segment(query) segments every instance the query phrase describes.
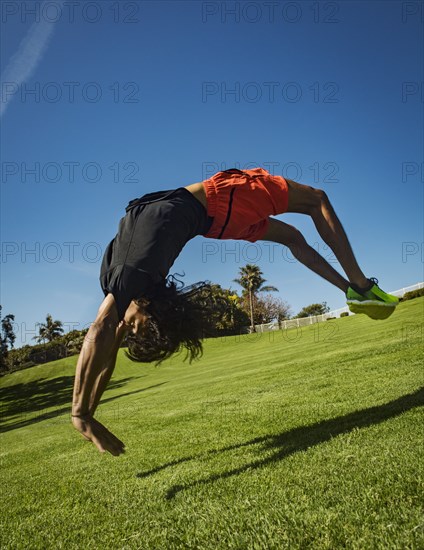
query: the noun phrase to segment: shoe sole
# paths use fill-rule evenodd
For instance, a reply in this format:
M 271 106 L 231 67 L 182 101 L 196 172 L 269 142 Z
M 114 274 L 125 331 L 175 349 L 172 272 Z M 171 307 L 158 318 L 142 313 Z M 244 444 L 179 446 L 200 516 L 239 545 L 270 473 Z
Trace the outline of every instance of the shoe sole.
M 397 304 L 380 303 L 373 301 L 350 301 L 348 303 L 350 311 L 356 314 L 365 314 L 371 318 L 375 320 L 382 320 L 387 318 L 393 313 L 396 308 Z
M 398 304 L 398 302 L 386 302 L 375 300 L 347 300 L 347 304 L 350 305 L 363 305 L 367 306 L 388 307 L 396 307 Z

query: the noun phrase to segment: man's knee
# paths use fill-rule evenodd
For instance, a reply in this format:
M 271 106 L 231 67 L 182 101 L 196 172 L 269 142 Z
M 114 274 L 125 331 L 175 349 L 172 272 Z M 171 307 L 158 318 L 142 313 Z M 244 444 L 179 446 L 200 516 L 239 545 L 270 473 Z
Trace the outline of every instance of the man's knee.
M 299 230 L 293 226 L 290 225 L 290 231 L 288 237 L 288 241 L 289 243 L 298 244 L 302 243 L 306 240 L 305 239 L 303 235 L 300 230 Z
M 318 212 L 319 214 L 322 210 L 322 207 L 330 205 L 329 199 L 325 191 L 321 189 L 314 189 L 313 196 L 313 200 L 311 201 L 310 214 L 312 215 Z
M 326 194 L 322 189 L 318 189 L 313 187 L 297 183 L 287 179 L 289 194 L 288 211 L 302 213 L 311 215 L 316 209 L 320 209 L 323 203 L 328 203 L 328 198 Z
M 285 243 L 295 258 L 299 258 L 301 255 L 303 250 L 307 244 L 305 239 L 302 233 L 295 227 L 291 226 L 291 230 L 286 243 Z
M 327 195 L 325 191 L 321 189 L 314 189 L 314 206 L 319 206 L 323 203 L 325 203 L 329 200 Z

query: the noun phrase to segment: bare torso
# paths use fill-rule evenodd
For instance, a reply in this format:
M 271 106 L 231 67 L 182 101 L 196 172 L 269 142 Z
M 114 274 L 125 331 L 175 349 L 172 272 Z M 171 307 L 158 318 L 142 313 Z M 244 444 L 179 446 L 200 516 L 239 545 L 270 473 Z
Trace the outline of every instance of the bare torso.
M 203 184 L 204 183 L 195 183 L 184 187 L 193 194 L 193 195 L 207 210 L 207 200 L 205 190 Z

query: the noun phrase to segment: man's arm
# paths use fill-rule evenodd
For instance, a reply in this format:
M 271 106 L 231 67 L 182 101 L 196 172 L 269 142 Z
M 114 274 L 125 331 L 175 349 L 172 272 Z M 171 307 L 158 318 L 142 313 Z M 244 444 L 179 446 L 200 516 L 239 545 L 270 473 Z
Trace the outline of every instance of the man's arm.
M 89 412 L 93 417 L 102 396 L 109 382 L 115 367 L 118 350 L 123 339 L 128 330 L 127 326 L 121 321 L 121 323 L 118 327 L 116 334 L 112 351 L 109 358 L 106 362 L 100 373 L 95 381 L 90 397 L 89 406 Z
M 92 441 L 102 453 L 106 450 L 118 456 L 123 450 L 124 444 L 92 416 L 114 369 L 118 349 L 127 328 L 124 324 L 119 322 L 114 296 L 110 293 L 101 304 L 95 321 L 91 326 L 87 334 L 77 363 L 72 406 L 72 421 L 75 428 L 87 439 Z

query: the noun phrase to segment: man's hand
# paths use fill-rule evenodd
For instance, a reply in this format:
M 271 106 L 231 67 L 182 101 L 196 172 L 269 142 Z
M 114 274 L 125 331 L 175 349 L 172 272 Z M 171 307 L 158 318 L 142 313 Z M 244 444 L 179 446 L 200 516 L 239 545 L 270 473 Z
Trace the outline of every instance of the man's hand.
M 90 415 L 86 415 L 82 416 L 72 416 L 72 423 L 75 429 L 81 433 L 85 439 L 91 441 L 98 449 L 102 453 L 107 451 L 116 457 L 125 452 L 125 444 L 109 431 L 106 427 L 96 420 Z

